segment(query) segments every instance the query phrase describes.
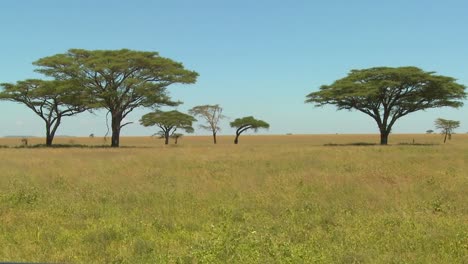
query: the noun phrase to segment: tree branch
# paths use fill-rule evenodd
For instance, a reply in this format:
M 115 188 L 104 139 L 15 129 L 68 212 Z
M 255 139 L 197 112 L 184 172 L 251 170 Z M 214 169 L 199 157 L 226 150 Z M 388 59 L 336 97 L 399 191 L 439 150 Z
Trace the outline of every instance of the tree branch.
M 135 122 L 127 122 L 123 124 L 119 127 L 122 128 L 127 125 L 134 123 Z

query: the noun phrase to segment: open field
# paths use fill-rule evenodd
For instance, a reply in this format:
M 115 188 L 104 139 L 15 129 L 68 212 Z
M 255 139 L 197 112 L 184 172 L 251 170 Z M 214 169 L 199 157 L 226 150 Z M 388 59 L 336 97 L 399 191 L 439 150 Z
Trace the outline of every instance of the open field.
M 377 143 L 379 135 L 241 136 L 239 145 L 232 144 L 233 137 L 219 137 L 219 145 L 212 145 L 210 137 L 183 137 L 178 145 L 163 146 L 163 141 L 148 137 L 121 138 L 122 146 L 136 146 L 118 149 L 102 148 L 0 148 L 0 261 L 16 261 L 90 263 L 468 263 L 468 134 L 457 134 L 444 146 L 441 135 L 390 135 L 390 146 L 324 146 L 324 144 Z M 105 145 L 102 138 L 56 138 L 55 144 Z M 19 146 L 20 138 L 1 138 L 0 145 Z M 42 144 L 43 139 L 31 138 L 29 144 Z M 397 145 L 412 142 L 420 145 Z

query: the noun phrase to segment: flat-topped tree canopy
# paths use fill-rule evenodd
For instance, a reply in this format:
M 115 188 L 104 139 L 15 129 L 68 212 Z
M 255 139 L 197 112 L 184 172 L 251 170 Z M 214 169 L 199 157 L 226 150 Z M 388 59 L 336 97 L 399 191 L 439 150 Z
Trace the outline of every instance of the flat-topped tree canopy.
M 236 136 L 234 142 L 236 144 L 238 144 L 238 139 L 240 135 L 244 132 L 249 129 L 253 129 L 256 133 L 260 128 L 268 129 L 270 126 L 268 123 L 262 120 L 255 119 L 253 116 L 249 116 L 245 117 L 235 119 L 232 123 L 231 121 L 230 125 L 231 127 L 236 128 Z
M 28 79 L 23 81 L 19 81 L 15 84 L 7 83 L 0 84 L 3 89 L 0 93 L 0 99 L 21 103 L 29 108 L 45 122 L 46 128 L 46 145 L 51 146 L 56 132 L 62 121 L 63 117 L 76 115 L 89 109 L 89 104 L 88 97 L 78 83 L 72 81 Z
M 381 144 L 385 145 L 388 141 L 388 136 L 396 120 L 410 113 L 422 110 L 439 107 L 459 107 L 463 105 L 462 99 L 466 99 L 465 86 L 458 84 L 454 78 L 438 75 L 433 72 L 426 72 L 416 67 L 378 67 L 362 70 L 353 70 L 345 77 L 336 81 L 332 85 L 322 85 L 319 91 L 313 92 L 306 96 L 306 103 L 314 103 L 317 107 L 329 104 L 334 105 L 340 110 L 345 109 L 349 110 L 355 109 L 372 117 L 378 125 L 381 135 Z
M 93 108 L 105 108 L 112 114 L 112 146 L 118 147 L 121 128 L 127 124 L 120 123 L 130 112 L 139 107 L 152 107 L 164 105 L 174 106 L 180 103 L 171 100 L 166 89 L 169 85 L 177 83 L 188 84 L 195 83 L 198 75 L 195 71 L 186 70 L 181 63 L 159 56 L 158 52 L 136 51 L 127 49 L 115 50 L 93 50 L 71 49 L 66 53 L 58 54 L 40 59 L 33 64 L 39 67 L 36 71 L 61 80 L 77 80 L 92 100 Z
M 435 126 L 436 128 L 441 130 L 442 134 L 444 134 L 444 142 L 445 144 L 448 136 L 449 141 L 450 139 L 451 141 L 451 137 L 454 132 L 454 130 L 460 126 L 460 121 L 450 120 L 445 119 L 441 118 L 439 118 L 435 120 Z
M 169 137 L 174 134 L 177 129 L 181 129 L 188 133 L 194 133 L 193 122 L 197 121 L 193 116 L 180 112 L 176 110 L 169 111 L 163 112 L 165 111 L 156 110 L 156 111 L 148 113 L 142 116 L 140 120 L 141 124 L 146 127 L 151 126 L 158 126 L 161 130 L 159 134 L 165 138 L 165 144 L 169 144 Z

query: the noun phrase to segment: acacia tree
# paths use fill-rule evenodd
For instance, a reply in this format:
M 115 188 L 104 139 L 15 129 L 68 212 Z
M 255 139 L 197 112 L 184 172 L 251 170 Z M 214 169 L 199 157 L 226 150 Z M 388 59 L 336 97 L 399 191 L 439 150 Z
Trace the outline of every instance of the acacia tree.
M 436 128 L 441 130 L 444 135 L 444 142 L 445 144 L 448 136 L 449 141 L 450 139 L 451 141 L 451 136 L 454 130 L 459 127 L 460 123 L 459 121 L 449 120 L 439 118 L 435 120 L 435 124 Z
M 169 142 L 169 138 L 174 135 L 177 129 L 181 129 L 188 133 L 193 133 L 194 131 L 192 125 L 196 120 L 193 116 L 180 112 L 176 110 L 164 112 L 157 110 L 156 111 L 148 113 L 142 116 L 140 120 L 141 124 L 146 127 L 151 126 L 157 126 L 162 130 L 157 133 L 165 138 L 165 144 L 167 145 Z
M 74 80 L 80 83 L 84 90 L 93 101 L 93 107 L 106 109 L 111 115 L 111 122 L 112 134 L 111 147 L 119 147 L 120 131 L 127 123 L 122 124 L 123 119 L 137 107 L 155 107 L 163 105 L 173 106 L 179 104 L 170 99 L 166 89 L 170 84 L 181 83 L 186 84 L 195 83 L 198 73 L 184 69 L 183 65 L 170 59 L 159 56 L 157 52 L 132 51 L 127 49 L 115 50 L 96 50 L 70 49 L 67 53 L 50 56 L 38 60 L 34 64 L 39 67 L 38 72 L 63 80 Z
M 36 114 L 45 122 L 46 130 L 46 146 L 51 146 L 56 132 L 61 123 L 63 117 L 72 116 L 85 111 L 89 109 L 87 105 L 87 97 L 81 91 L 80 87 L 75 83 L 68 81 L 48 81 L 33 79 L 20 81 L 15 84 L 4 83 L 0 84 L 4 90 L 0 94 L 0 99 L 12 101 L 24 104 Z
M 459 107 L 463 105 L 462 101 L 466 96 L 465 87 L 457 83 L 454 78 L 437 75 L 432 72 L 427 72 L 415 67 L 400 67 L 396 68 L 386 67 L 379 67 L 361 70 L 352 70 L 347 77 L 337 80 L 333 84 L 321 86 L 319 91 L 307 95 L 306 103 L 315 103 L 317 107 L 329 104 L 334 105 L 340 110 L 345 109 L 349 110 L 354 109 L 367 114 L 375 120 L 380 131 L 380 144 L 384 145 L 388 144 L 388 137 L 395 122 L 400 118 L 410 113 L 431 108 L 448 106 L 453 107 Z
M 236 144 L 238 144 L 238 140 L 240 135 L 244 132 L 249 129 L 253 129 L 257 133 L 258 129 L 263 128 L 267 129 L 269 128 L 269 124 L 262 120 L 258 120 L 256 119 L 252 116 L 247 116 L 249 117 L 238 118 L 236 119 L 232 122 L 230 124 L 231 127 L 236 128 L 236 136 L 234 142 Z
M 201 128 L 206 130 L 210 130 L 212 132 L 214 145 L 215 144 L 217 143 L 216 135 L 218 134 L 216 133 L 220 131 L 219 123 L 221 119 L 225 118 L 225 116 L 221 114 L 223 110 L 218 104 L 216 105 L 206 105 L 196 106 L 189 110 L 189 114 L 196 116 L 201 117 L 209 124 L 207 125 L 200 125 Z
M 175 139 L 174 140 L 174 144 L 178 144 L 178 139 L 183 137 L 183 134 L 179 133 L 172 133 L 171 138 Z

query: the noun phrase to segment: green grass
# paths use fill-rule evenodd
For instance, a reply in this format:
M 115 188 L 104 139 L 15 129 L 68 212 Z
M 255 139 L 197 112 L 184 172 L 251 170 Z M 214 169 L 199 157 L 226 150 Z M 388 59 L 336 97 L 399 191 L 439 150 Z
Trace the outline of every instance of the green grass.
M 240 145 L 234 146 L 229 138 L 221 138 L 218 146 L 211 145 L 208 138 L 183 138 L 180 145 L 164 147 L 155 139 L 132 139 L 132 145 L 151 145 L 151 148 L 108 149 L 104 148 L 0 149 L 0 261 L 87 263 L 468 263 L 468 136 L 458 135 L 447 145 L 399 145 L 415 138 L 422 143 L 439 143 L 439 135 L 408 136 L 391 146 L 322 146 L 329 143 L 373 142 L 374 137 L 333 136 L 241 137 Z

